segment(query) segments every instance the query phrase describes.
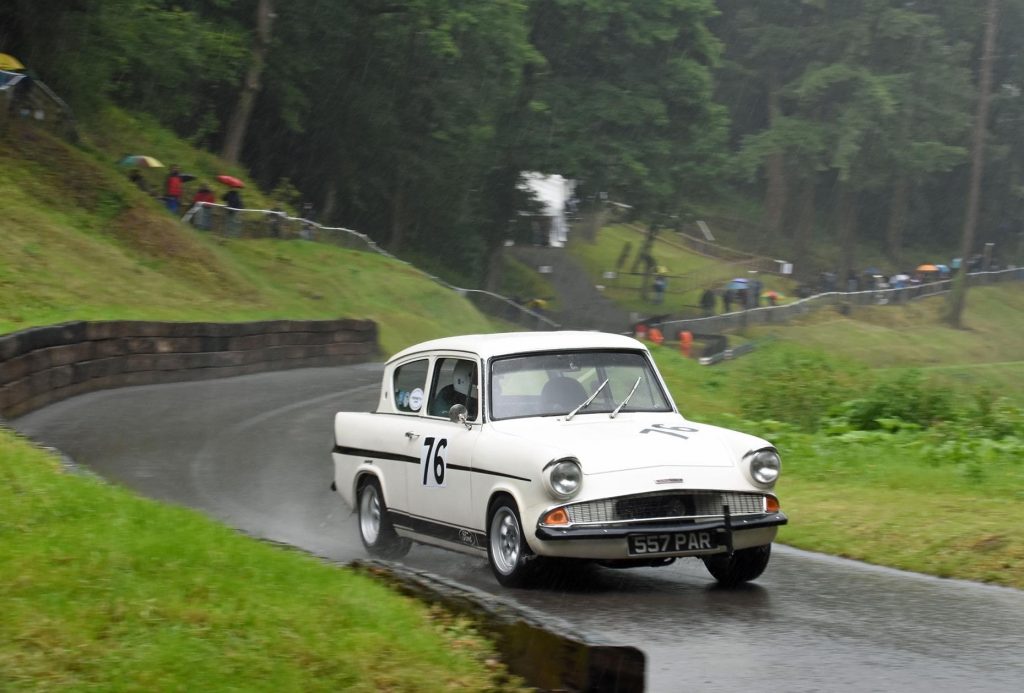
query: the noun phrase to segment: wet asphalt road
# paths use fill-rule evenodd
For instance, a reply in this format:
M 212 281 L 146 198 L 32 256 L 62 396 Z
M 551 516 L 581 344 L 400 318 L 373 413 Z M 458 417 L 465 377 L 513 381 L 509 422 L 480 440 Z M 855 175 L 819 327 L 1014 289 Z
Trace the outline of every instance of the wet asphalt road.
M 699 561 L 689 558 L 666 568 L 620 571 L 594 568 L 535 590 L 500 589 L 483 560 L 417 545 L 403 562 L 503 597 L 558 618 L 591 641 L 638 646 L 646 653 L 648 691 L 929 691 L 1024 691 L 1024 592 L 896 572 L 777 546 L 765 576 L 742 590 L 717 590 Z M 61 450 L 100 475 L 153 498 L 193 507 L 251 534 L 292 544 L 337 561 L 365 558 L 353 517 L 329 489 L 332 416 L 337 409 L 370 410 L 377 402 L 379 366 L 365 365 L 340 368 L 298 370 L 219 380 L 114 390 L 76 397 L 13 421 L 14 428 Z

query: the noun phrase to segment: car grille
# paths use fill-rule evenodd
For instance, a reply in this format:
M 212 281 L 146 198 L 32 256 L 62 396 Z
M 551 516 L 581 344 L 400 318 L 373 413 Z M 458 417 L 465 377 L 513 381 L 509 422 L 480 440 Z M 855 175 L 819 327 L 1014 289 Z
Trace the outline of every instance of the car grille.
M 730 515 L 759 514 L 766 512 L 765 495 L 749 493 L 706 491 L 690 491 L 639 495 L 582 502 L 565 506 L 571 524 L 599 524 L 641 522 L 670 519 L 694 519 L 710 517 L 719 517 L 723 515 L 723 505 L 729 505 Z

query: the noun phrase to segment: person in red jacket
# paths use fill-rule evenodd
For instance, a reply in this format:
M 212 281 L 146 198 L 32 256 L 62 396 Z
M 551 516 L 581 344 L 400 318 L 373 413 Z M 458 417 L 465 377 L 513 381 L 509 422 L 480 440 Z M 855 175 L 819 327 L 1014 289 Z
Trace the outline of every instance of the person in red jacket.
M 192 206 L 199 206 L 195 211 L 193 218 L 195 225 L 199 228 L 205 230 L 210 230 L 210 220 L 211 210 L 206 203 L 212 204 L 216 202 L 215 194 L 204 184 L 201 184 L 193 197 Z
M 183 183 L 180 176 L 180 170 L 177 165 L 173 165 L 165 181 L 165 201 L 167 208 L 176 215 L 179 209 L 183 186 Z

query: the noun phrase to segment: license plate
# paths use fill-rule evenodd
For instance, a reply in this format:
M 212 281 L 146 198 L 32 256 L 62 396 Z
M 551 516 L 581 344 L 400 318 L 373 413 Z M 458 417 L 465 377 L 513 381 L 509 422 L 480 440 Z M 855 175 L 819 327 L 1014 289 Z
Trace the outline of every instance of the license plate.
M 672 533 L 631 535 L 627 536 L 629 555 L 648 555 L 683 552 L 688 551 L 711 551 L 719 548 L 715 531 L 690 531 Z

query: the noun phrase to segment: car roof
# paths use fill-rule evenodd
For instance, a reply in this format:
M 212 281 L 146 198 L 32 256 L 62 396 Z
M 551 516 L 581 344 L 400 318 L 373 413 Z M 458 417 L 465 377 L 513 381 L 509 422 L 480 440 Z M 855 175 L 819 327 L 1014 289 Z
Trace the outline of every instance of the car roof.
M 549 331 L 545 332 L 518 332 L 462 335 L 431 340 L 407 348 L 394 355 L 388 362 L 404 358 L 410 355 L 430 351 L 459 351 L 473 353 L 485 359 L 493 357 L 527 352 L 580 349 L 617 349 L 646 350 L 645 346 L 634 338 L 615 334 L 590 331 Z

